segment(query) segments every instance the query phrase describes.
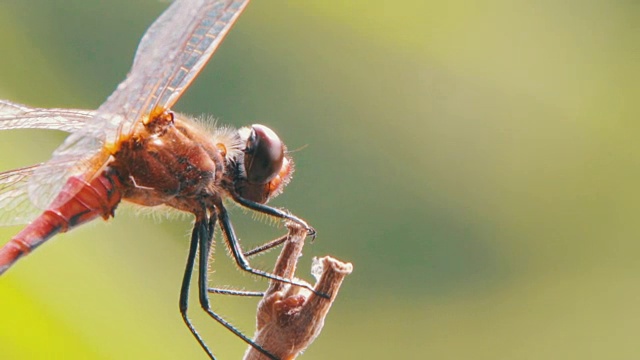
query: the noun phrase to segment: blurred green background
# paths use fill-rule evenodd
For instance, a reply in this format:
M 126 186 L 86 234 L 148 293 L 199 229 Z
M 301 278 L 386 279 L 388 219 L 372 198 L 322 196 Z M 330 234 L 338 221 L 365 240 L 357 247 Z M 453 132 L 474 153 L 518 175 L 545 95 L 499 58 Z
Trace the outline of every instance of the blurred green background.
M 637 336 L 640 329 L 639 192 L 640 174 L 638 103 L 640 76 L 639 4 L 631 1 L 508 2 L 339 0 L 303 1 L 254 0 L 202 74 L 176 106 L 178 111 L 216 116 L 220 123 L 240 126 L 259 121 L 275 129 L 294 152 L 298 171 L 285 193 L 272 202 L 308 220 L 320 232 L 316 243 L 307 244 L 299 275 L 307 278 L 311 256 L 331 255 L 354 263 L 321 335 L 301 359 L 638 359 L 640 352 Z M 190 218 L 163 221 L 123 207 L 109 224 L 99 221 L 55 238 L 0 278 L 0 359 L 202 359 L 206 358 L 183 324 L 176 305 L 187 248 Z M 97 108 L 124 77 L 142 33 L 167 5 L 167 1 L 25 0 L 0 2 L 0 97 L 39 107 Z M 0 169 L 5 170 L 43 161 L 64 138 L 63 133 L 36 131 L 0 132 Z M 191 316 L 220 359 L 239 359 L 246 345 L 202 314 L 193 295 Z M 213 297 L 214 308 L 250 335 L 254 328 L 255 300 Z M 283 232 L 235 208 L 232 218 L 247 248 Z M 218 244 L 213 283 L 262 290 L 266 283 L 239 273 Z M 255 259 L 254 265 L 269 270 L 275 253 Z M 1 243 L 9 239 L 20 227 L 0 228 Z

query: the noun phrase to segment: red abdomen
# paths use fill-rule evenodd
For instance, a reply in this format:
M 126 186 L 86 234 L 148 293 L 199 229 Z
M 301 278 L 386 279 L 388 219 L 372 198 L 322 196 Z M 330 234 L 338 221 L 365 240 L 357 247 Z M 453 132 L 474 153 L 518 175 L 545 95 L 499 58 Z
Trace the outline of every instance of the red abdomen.
M 121 184 L 115 172 L 108 167 L 99 176 L 88 182 L 80 177 L 71 177 L 67 182 L 51 206 L 0 249 L 0 275 L 21 257 L 27 254 L 57 233 L 64 232 L 74 227 L 94 219 L 99 216 L 107 219 L 113 215 L 114 211 L 121 199 Z

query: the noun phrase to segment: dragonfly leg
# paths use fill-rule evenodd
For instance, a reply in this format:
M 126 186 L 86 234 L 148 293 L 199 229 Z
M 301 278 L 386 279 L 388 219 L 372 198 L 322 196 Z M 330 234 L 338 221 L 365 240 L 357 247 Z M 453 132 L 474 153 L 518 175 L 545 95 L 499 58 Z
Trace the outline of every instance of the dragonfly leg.
M 230 295 L 234 296 L 253 297 L 260 297 L 264 296 L 264 292 L 252 291 L 239 290 L 222 288 L 207 288 L 207 292 L 211 294 Z
M 287 234 L 285 235 L 280 237 L 266 243 L 251 250 L 244 252 L 244 256 L 248 258 L 262 253 L 272 249 L 282 244 L 288 240 L 290 236 Z
M 292 214 L 284 210 L 276 208 L 260 203 L 255 202 L 241 197 L 236 194 L 232 194 L 234 201 L 245 207 L 254 211 L 278 218 L 288 220 L 293 222 L 303 227 L 307 230 L 308 236 L 315 238 L 316 234 L 316 230 L 309 225 L 303 220 Z
M 213 360 L 215 360 L 215 357 L 193 325 L 187 315 L 189 292 L 190 284 L 197 251 L 199 244 L 199 238 L 200 234 L 199 230 L 201 221 L 197 221 L 192 232 L 189 251 L 187 259 L 187 262 L 181 287 L 179 302 L 179 307 L 182 318 L 192 334 L 209 357 Z
M 249 263 L 242 250 L 226 210 L 220 202 L 216 207 L 218 211 L 218 217 L 223 234 L 231 252 L 238 266 L 243 270 L 250 273 L 273 280 L 278 281 L 305 288 L 317 295 L 325 298 L 329 298 L 328 294 L 319 293 L 309 284 L 295 280 L 289 279 L 264 271 L 252 268 Z M 316 232 L 305 223 L 307 227 L 307 231 L 312 230 Z
M 208 273 L 207 268 L 210 250 L 213 239 L 213 230 L 215 223 L 215 216 L 208 222 L 204 222 L 196 223 L 194 230 L 198 232 L 200 250 L 198 267 L 199 272 L 198 276 L 199 296 L 200 303 L 205 312 L 210 316 L 248 344 L 272 360 L 279 360 L 279 359 L 257 344 L 212 310 L 209 303 L 207 287 L 208 283 Z
M 289 234 L 285 234 L 287 235 L 282 236 L 253 249 L 246 252 L 244 252 L 244 256 L 248 258 L 265 252 L 274 248 L 282 244 L 289 239 Z M 264 296 L 264 292 L 248 291 L 231 289 L 221 288 L 208 288 L 208 292 L 212 294 L 231 295 L 235 296 L 256 297 L 260 297 Z

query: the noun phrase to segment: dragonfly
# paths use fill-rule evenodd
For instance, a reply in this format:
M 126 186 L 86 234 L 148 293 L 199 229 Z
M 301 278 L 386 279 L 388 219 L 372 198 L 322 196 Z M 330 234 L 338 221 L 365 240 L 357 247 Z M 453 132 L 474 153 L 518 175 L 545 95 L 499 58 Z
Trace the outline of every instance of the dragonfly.
M 135 55 L 132 67 L 124 80 L 97 110 L 35 108 L 0 99 L 0 130 L 19 129 L 50 129 L 71 133 L 46 162 L 0 173 L 0 225 L 29 224 L 0 248 L 0 274 L 52 237 L 100 217 L 108 221 L 121 201 L 149 207 L 164 205 L 177 210 L 193 214 L 195 218 L 179 298 L 179 309 L 184 322 L 198 343 L 211 359 L 216 358 L 187 315 L 191 277 L 197 266 L 199 304 L 210 317 L 271 359 L 278 359 L 253 341 L 211 309 L 208 294 L 213 293 L 258 296 L 262 293 L 208 288 L 207 267 L 215 228 L 219 226 L 225 242 L 239 268 L 254 275 L 303 287 L 315 292 L 310 285 L 251 267 L 247 257 L 283 243 L 286 236 L 269 242 L 253 251 L 243 252 L 224 203 L 230 201 L 243 207 L 304 228 L 309 236 L 315 237 L 316 231 L 303 220 L 284 209 L 268 206 L 267 202 L 279 194 L 291 179 L 294 163 L 285 145 L 271 128 L 258 124 L 234 130 L 227 127 L 211 128 L 192 118 L 172 111 L 172 107 L 203 68 L 248 4 L 250 0 L 175 0 L 144 33 Z

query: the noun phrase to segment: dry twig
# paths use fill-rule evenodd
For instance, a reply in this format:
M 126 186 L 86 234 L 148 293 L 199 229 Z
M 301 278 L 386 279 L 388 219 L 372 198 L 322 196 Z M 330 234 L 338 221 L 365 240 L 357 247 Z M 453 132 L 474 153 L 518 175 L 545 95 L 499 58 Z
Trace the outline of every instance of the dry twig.
M 272 354 L 283 360 L 291 360 L 308 347 L 319 334 L 324 324 L 324 320 L 337 294 L 344 277 L 352 272 L 352 265 L 348 263 L 343 263 L 328 256 L 320 259 L 315 259 L 312 271 L 317 280 L 314 289 L 319 293 L 327 294 L 330 298 L 324 298 L 303 288 L 276 281 L 272 281 L 265 295 L 258 305 L 257 318 L 257 329 L 254 341 Z M 285 243 L 276 263 L 274 274 L 290 279 L 294 278 L 297 261 L 301 254 L 306 234 L 306 230 L 296 226 L 290 226 L 289 238 Z M 268 358 L 250 346 L 245 353 L 244 360 L 262 360 Z

